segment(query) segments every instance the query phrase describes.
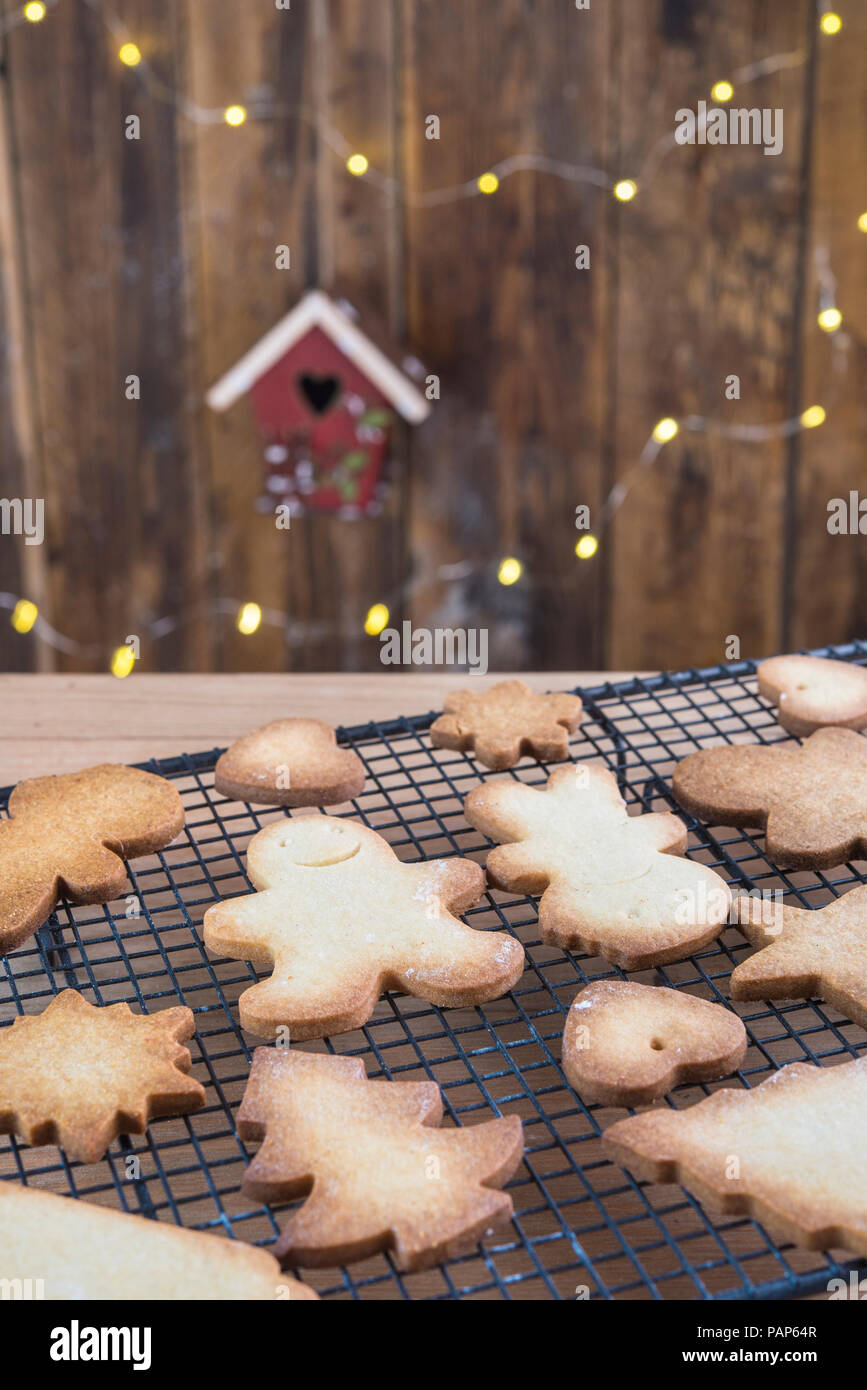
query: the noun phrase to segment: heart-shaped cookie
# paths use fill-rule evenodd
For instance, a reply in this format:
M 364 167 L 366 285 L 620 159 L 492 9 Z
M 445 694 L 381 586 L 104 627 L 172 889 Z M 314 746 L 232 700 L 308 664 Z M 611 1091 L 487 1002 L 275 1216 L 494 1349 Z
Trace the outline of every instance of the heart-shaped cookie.
M 763 661 L 757 668 L 758 691 L 778 708 L 778 719 L 783 728 L 796 736 L 803 737 L 824 726 L 846 727 L 857 730 L 867 727 L 867 669 L 842 661 L 798 655 L 783 655 Z
M 677 990 L 617 980 L 596 981 L 582 990 L 573 1002 L 568 1015 L 563 1040 L 563 1068 L 569 1082 L 585 1101 L 629 1107 L 650 1103 L 683 1082 L 712 1080 L 725 1076 L 738 1067 L 746 1054 L 747 1038 L 741 1018 L 725 1007 Z
M 286 718 L 265 725 L 238 740 L 218 760 L 215 772 L 215 785 L 218 792 L 234 800 L 297 807 L 331 805 L 352 800 L 361 794 L 365 780 L 363 763 L 353 751 L 337 747 L 335 731 L 326 722 L 305 718 Z

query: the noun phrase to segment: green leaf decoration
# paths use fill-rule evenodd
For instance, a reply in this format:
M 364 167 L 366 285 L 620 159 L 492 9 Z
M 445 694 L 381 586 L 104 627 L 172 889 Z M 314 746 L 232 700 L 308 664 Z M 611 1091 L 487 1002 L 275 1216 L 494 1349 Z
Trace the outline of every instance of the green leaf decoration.
M 371 408 L 361 418 L 361 424 L 365 426 L 374 427 L 384 427 L 391 423 L 393 416 L 391 411 L 381 408 Z

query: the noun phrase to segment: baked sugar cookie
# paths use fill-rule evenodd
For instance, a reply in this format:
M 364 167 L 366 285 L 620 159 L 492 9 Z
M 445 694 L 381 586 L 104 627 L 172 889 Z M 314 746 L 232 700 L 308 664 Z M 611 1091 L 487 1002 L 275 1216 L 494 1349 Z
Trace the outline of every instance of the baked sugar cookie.
M 731 976 L 731 998 L 741 1000 L 797 999 L 820 998 L 855 1022 L 867 1028 L 867 884 L 816 910 L 804 910 L 784 905 L 780 910 L 780 925 L 769 926 L 760 911 L 762 904 L 741 900 L 738 916 L 742 930 L 752 944 L 763 948 L 737 966 Z
M 510 780 L 498 780 L 474 788 L 463 803 L 468 822 L 502 845 L 489 853 L 486 871 L 493 886 L 517 893 L 541 894 L 539 925 L 543 942 L 603 957 L 629 971 L 680 959 L 714 939 L 727 919 L 731 893 L 725 881 L 707 867 L 682 857 L 687 849 L 687 828 L 672 814 L 649 814 L 630 817 L 612 772 L 591 764 L 576 764 L 553 772 L 544 791 Z
M 243 1242 L 188 1230 L 165 1221 L 145 1219 L 82 1200 L 60 1196 L 8 1181 L 0 1181 L 0 1260 L 3 1280 L 20 1280 L 24 1286 L 42 1285 L 36 1296 L 55 1301 L 115 1301 L 263 1300 L 316 1301 L 319 1296 L 305 1284 L 282 1274 L 274 1256 Z
M 512 1216 L 512 1200 L 500 1189 L 515 1172 L 523 1156 L 522 1125 L 516 1115 L 460 1128 L 440 1129 L 443 1111 L 440 1089 L 434 1082 L 409 1083 L 367 1079 L 361 1059 L 286 1049 L 258 1048 L 237 1122 L 244 1140 L 265 1140 L 243 1178 L 245 1194 L 270 1203 L 306 1196 L 307 1200 L 285 1225 L 273 1251 L 286 1265 L 341 1265 L 389 1249 L 402 1270 L 416 1270 L 446 1260 L 476 1244 L 494 1225 Z
M 743 745 L 714 747 L 691 754 L 678 764 L 673 775 L 673 793 L 682 807 L 711 824 L 765 829 L 768 858 L 781 866 L 799 868 L 828 868 L 867 853 L 867 738 L 849 729 L 823 728 L 810 735 L 803 745 Z
M 294 808 L 336 804 L 355 799 L 363 790 L 365 778 L 363 763 L 353 751 L 338 747 L 334 728 L 320 720 L 303 718 L 288 718 L 269 723 L 238 740 L 219 758 L 215 771 L 215 787 L 223 796 L 240 801 L 281 805 Z
M 685 1110 L 659 1108 L 618 1122 L 604 1132 L 604 1144 L 614 1159 L 640 1177 L 663 1183 L 680 1183 L 718 1212 L 754 1216 L 776 1237 L 819 1251 L 841 1246 L 867 1257 L 867 1166 L 863 1157 L 867 1140 L 867 1057 L 828 1068 L 799 1063 L 789 1064 L 751 1090 L 724 1088 Z
M 778 719 L 783 728 L 800 738 L 826 726 L 846 727 L 857 730 L 867 726 L 867 669 L 844 661 L 798 655 L 784 655 L 762 661 L 757 668 L 758 691 L 778 708 Z
M 495 770 L 505 770 L 515 765 L 526 753 L 542 761 L 564 761 L 568 756 L 568 735 L 579 727 L 583 705 L 578 697 L 564 693 L 536 694 L 520 679 L 497 683 L 485 691 L 463 690 L 450 694 L 445 701 L 445 712 L 430 727 L 432 747 L 471 752 L 481 763 Z
M 569 1010 L 563 1040 L 563 1069 L 571 1085 L 585 1101 L 629 1107 L 650 1103 L 683 1082 L 710 1081 L 736 1071 L 746 1054 L 747 1036 L 742 1022 L 731 1010 L 681 991 L 616 980 L 596 982 L 581 990 Z
M 184 812 L 178 792 L 167 780 L 136 768 L 106 764 L 70 774 L 21 781 L 9 797 L 9 819 L 0 821 L 0 954 L 13 950 L 49 918 L 61 895 L 78 904 L 107 902 L 121 894 L 127 886 L 127 874 L 121 856 L 131 859 L 166 847 L 184 827 Z
M 370 1017 L 382 992 L 395 989 L 439 1005 L 457 1007 L 499 998 L 517 982 L 523 972 L 524 950 L 507 933 L 475 930 L 454 917 L 476 903 L 484 892 L 484 872 L 474 861 L 459 858 L 410 863 L 400 862 L 385 839 L 358 822 L 316 815 L 286 819 L 264 829 L 250 840 L 247 857 L 248 874 L 258 892 L 209 907 L 204 918 L 204 940 L 211 951 L 269 969 L 272 974 L 240 995 L 239 1008 L 242 1026 L 260 1037 L 273 1038 L 286 1028 L 292 1041 L 323 1037 L 362 1026 Z
M 20 1017 L 0 1032 L 0 1133 L 14 1134 L 33 1146 L 57 1142 L 71 1160 L 96 1163 L 119 1134 L 142 1134 L 152 1118 L 188 1113 L 204 1105 L 204 1087 L 186 1074 L 191 1066 L 190 1052 L 180 1042 L 191 1037 L 195 1028 L 192 1010 L 178 1006 L 149 1015 L 134 1014 L 125 1002 L 96 1008 L 70 988 L 57 996 L 41 1014 Z

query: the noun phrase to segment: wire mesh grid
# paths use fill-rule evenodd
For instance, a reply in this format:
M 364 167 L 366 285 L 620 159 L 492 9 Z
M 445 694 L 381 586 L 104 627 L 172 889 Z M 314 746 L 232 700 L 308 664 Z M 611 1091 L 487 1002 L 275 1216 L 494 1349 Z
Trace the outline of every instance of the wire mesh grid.
M 525 1124 L 526 1162 L 509 1187 L 516 1215 L 473 1252 L 432 1270 L 406 1276 L 386 1253 L 345 1269 L 303 1273 L 324 1296 L 351 1298 L 780 1298 L 817 1292 L 855 1267 L 839 1252 L 818 1253 L 780 1245 L 749 1217 L 713 1218 L 681 1187 L 638 1183 L 605 1156 L 599 1134 L 625 1111 L 579 1101 L 559 1067 L 562 1030 L 570 1002 L 586 982 L 627 977 L 618 967 L 540 943 L 534 900 L 492 890 L 466 918 L 474 927 L 508 929 L 527 949 L 526 973 L 510 995 L 484 1006 L 443 1010 L 403 995 L 385 995 L 367 1027 L 311 1046 L 363 1058 L 369 1076 L 436 1081 L 443 1090 L 446 1125 L 517 1113 Z M 30 1148 L 0 1137 L 0 1176 L 129 1211 L 268 1246 L 289 1206 L 267 1208 L 241 1194 L 241 1178 L 249 1156 L 234 1124 L 256 1042 L 239 1030 L 236 1002 L 257 975 L 250 965 L 209 958 L 201 938 L 201 916 L 216 899 L 250 891 L 243 855 L 251 834 L 286 811 L 227 802 L 213 790 L 214 751 L 143 764 L 176 783 L 186 807 L 186 830 L 167 850 L 129 865 L 130 896 L 98 908 L 63 903 L 31 944 L 4 957 L 0 977 L 0 1025 L 43 1009 L 58 990 L 74 986 L 97 1004 L 125 1001 L 146 1013 L 184 1002 L 196 1016 L 192 1074 L 206 1084 L 207 1106 L 189 1117 L 154 1120 L 145 1135 L 119 1139 L 97 1165 L 73 1163 L 56 1147 Z M 755 693 L 754 664 L 747 661 L 581 690 L 586 716 L 569 749 L 573 759 L 601 759 L 616 772 L 630 809 L 680 812 L 669 789 L 673 764 L 696 748 L 722 742 L 785 740 L 771 708 Z M 492 775 L 467 755 L 431 749 L 427 735 L 433 714 L 339 731 L 340 741 L 363 757 L 368 779 L 363 795 L 337 814 L 360 817 L 408 860 L 462 854 L 484 860 L 489 843 L 462 818 L 462 800 L 471 787 Z M 867 1044 L 865 1031 L 817 1002 L 729 1004 L 726 979 L 748 949 L 738 929 L 729 926 L 712 945 L 680 963 L 628 974 L 630 979 L 680 988 L 735 1008 L 746 1024 L 751 1046 L 733 1084 L 753 1086 L 787 1062 L 857 1056 Z M 785 894 L 785 901 L 814 909 L 867 878 L 867 863 L 848 864 L 829 872 L 781 872 L 766 859 L 761 835 L 705 827 L 689 817 L 691 857 L 720 871 L 735 888 Z M 715 1085 L 680 1085 L 664 1104 L 693 1105 Z M 867 663 L 867 643 L 816 652 Z M 539 785 L 549 768 L 522 764 L 509 775 Z

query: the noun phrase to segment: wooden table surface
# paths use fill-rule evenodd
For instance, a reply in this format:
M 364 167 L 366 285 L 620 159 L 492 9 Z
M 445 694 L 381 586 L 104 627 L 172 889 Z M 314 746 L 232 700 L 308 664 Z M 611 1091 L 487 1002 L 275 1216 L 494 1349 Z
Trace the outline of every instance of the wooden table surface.
M 469 686 L 481 689 L 504 677 L 493 673 L 486 676 L 402 673 L 362 674 L 134 674 L 121 680 L 109 675 L 0 675 L 0 787 L 31 776 L 62 773 L 104 761 L 131 763 L 223 746 L 267 721 L 291 715 L 320 718 L 334 725 L 348 725 L 441 709 L 447 692 Z M 538 690 L 561 690 L 623 677 L 623 673 L 557 672 L 520 676 Z

